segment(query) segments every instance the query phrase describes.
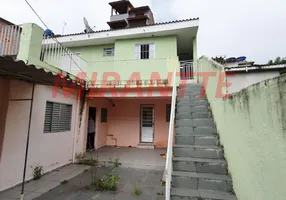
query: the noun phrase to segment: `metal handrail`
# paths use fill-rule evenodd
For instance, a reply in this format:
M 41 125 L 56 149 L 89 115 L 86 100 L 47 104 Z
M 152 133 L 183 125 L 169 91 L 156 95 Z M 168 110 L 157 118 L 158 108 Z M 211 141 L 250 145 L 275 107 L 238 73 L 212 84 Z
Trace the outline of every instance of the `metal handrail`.
M 180 66 L 181 80 L 190 80 L 194 79 L 194 75 L 193 73 L 194 71 L 193 66 L 194 68 L 193 64 L 193 61 L 191 60 L 187 60 L 183 61 L 180 61 Z
M 67 48 L 62 46 L 60 43 L 55 42 L 51 36 L 45 35 L 44 34 L 42 41 L 42 47 L 40 56 L 40 60 L 46 63 L 59 68 L 63 70 L 72 74 L 77 75 L 78 72 L 87 72 L 88 64 L 86 60 L 81 57 L 80 53 L 73 52 Z
M 175 114 L 175 110 L 177 93 L 176 82 L 176 69 L 173 76 L 173 86 L 172 95 L 171 112 L 170 117 L 169 130 L 168 143 L 166 159 L 165 172 L 165 184 L 166 182 L 165 189 L 165 198 L 166 200 L 170 200 L 171 185 L 172 177 L 173 165 L 172 167 L 173 151 L 173 142 L 174 134 Z

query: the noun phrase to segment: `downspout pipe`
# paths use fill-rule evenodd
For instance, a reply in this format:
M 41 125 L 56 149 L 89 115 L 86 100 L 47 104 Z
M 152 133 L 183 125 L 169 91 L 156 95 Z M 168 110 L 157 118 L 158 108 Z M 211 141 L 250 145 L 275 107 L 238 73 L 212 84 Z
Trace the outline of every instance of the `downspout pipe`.
M 22 186 L 21 191 L 21 195 L 20 199 L 23 200 L 24 200 L 24 195 L 25 179 L 26 175 L 27 161 L 29 148 L 30 132 L 31 125 L 31 121 L 33 106 L 34 96 L 35 84 L 33 84 L 32 91 L 32 96 L 30 100 L 30 108 L 29 119 L 28 130 L 26 142 L 25 159 L 23 173 Z

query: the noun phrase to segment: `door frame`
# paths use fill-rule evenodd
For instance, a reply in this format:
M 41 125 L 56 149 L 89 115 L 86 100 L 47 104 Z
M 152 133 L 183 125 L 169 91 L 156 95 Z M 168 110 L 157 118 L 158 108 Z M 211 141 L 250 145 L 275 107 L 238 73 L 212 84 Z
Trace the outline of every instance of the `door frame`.
M 85 136 L 86 134 L 85 139 L 84 145 L 85 149 L 84 147 L 85 152 L 87 151 L 87 147 L 88 133 L 88 125 L 90 110 L 90 108 L 94 108 L 95 110 L 94 120 L 95 124 L 95 131 L 94 146 L 95 146 L 97 139 L 97 119 L 98 107 L 91 105 L 90 106 L 89 104 L 88 109 L 86 113 L 87 118 L 85 119 L 87 119 L 86 121 L 86 125 L 85 132 L 86 132 Z
M 150 144 L 154 143 L 155 139 L 155 105 L 153 104 L 140 104 L 140 113 L 139 111 L 140 116 L 139 127 L 140 132 L 139 137 L 139 143 L 144 144 L 144 143 L 149 144 Z M 148 106 L 153 108 L 153 141 L 151 142 L 142 142 L 142 108 L 144 107 L 148 107 Z

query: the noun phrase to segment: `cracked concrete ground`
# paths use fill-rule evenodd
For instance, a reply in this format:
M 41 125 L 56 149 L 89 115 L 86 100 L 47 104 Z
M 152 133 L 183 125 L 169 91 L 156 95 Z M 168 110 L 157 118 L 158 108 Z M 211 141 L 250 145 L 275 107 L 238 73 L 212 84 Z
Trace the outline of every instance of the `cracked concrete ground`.
M 91 183 L 91 173 L 90 169 L 85 171 L 81 174 L 73 178 L 66 183 L 61 185 L 35 199 L 38 200 L 101 200 L 131 200 L 135 199 L 142 200 L 163 200 L 165 196 L 161 194 L 164 192 L 164 187 L 161 186 L 161 181 L 163 173 L 162 171 L 143 169 L 139 169 L 119 167 L 115 170 L 115 174 L 120 177 L 117 184 L 117 189 L 115 192 L 109 191 L 97 191 L 87 188 Z M 96 170 L 96 177 L 101 177 L 112 169 L 105 167 L 101 167 Z M 142 193 L 138 196 L 135 195 L 135 188 L 140 188 Z

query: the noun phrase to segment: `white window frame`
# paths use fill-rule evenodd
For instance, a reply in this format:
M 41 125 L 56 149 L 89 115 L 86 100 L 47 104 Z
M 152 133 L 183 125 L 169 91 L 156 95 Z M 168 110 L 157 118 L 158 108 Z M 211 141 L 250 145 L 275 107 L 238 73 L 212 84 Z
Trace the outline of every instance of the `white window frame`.
M 155 43 L 137 43 L 139 44 L 135 44 L 134 55 L 135 55 L 135 59 L 138 60 L 145 60 L 155 59 Z M 149 58 L 147 59 L 146 57 L 145 59 L 141 58 L 141 46 L 143 45 L 149 45 Z
M 113 47 L 105 47 L 107 48 L 103 48 L 103 57 L 113 57 L 115 52 L 115 48 Z M 108 53 L 106 52 L 110 52 L 110 54 Z

